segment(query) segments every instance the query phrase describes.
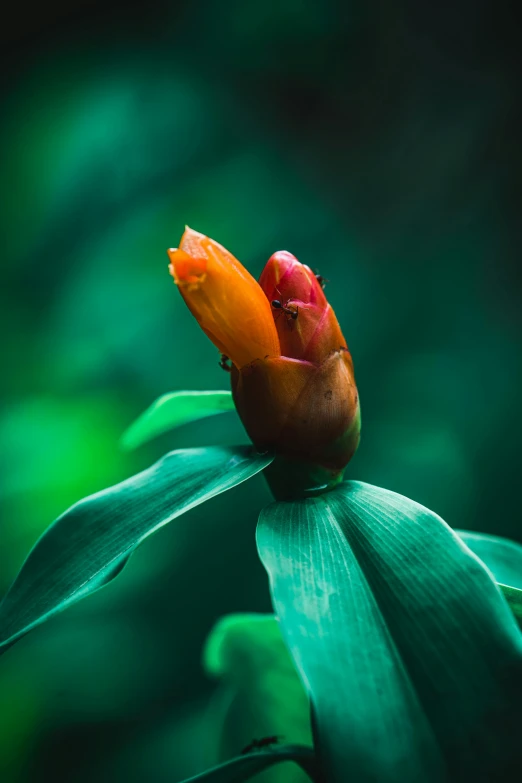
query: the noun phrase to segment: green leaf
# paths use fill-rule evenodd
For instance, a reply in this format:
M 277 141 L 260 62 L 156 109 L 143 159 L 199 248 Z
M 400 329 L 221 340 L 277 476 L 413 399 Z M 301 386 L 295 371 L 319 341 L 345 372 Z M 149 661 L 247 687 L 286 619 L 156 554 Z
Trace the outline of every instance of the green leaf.
M 165 394 L 160 397 L 135 420 L 124 433 L 121 439 L 122 446 L 127 449 L 134 449 L 149 440 L 169 430 L 193 421 L 216 414 L 234 410 L 235 406 L 230 391 L 178 391 Z
M 309 690 L 315 714 L 319 753 L 329 781 L 379 781 L 383 783 L 428 781 L 507 780 L 522 764 L 521 722 L 522 638 L 512 615 L 486 569 L 441 519 L 425 508 L 397 494 L 359 482 L 347 482 L 320 497 L 292 503 L 275 503 L 262 511 L 258 531 L 258 550 L 270 577 L 273 600 L 287 645 Z
M 71 507 L 50 526 L 33 548 L 9 591 L 0 605 L 0 649 L 9 645 L 46 619 L 102 586 L 119 572 L 134 549 L 149 535 L 181 514 L 253 476 L 271 462 L 271 456 L 257 454 L 250 446 L 187 449 L 172 452 L 146 470 L 119 484 L 82 500 Z
M 458 530 L 457 533 L 467 546 L 482 560 L 492 573 L 518 622 L 522 627 L 522 546 L 510 540 L 496 536 L 468 531 Z
M 522 590 L 505 585 L 499 583 L 499 586 L 513 613 L 520 627 L 522 628 Z
M 506 585 L 522 590 L 522 546 L 510 540 L 496 536 L 468 531 L 458 530 L 455 531 L 464 542 L 486 565 L 492 573 L 497 582 Z
M 298 764 L 309 776 L 312 781 L 316 772 L 316 764 L 314 752 L 311 748 L 295 745 L 287 745 L 254 752 L 242 755 L 212 769 L 184 781 L 183 783 L 196 783 L 200 781 L 204 783 L 240 783 L 249 779 L 253 776 L 273 765 L 281 762 L 292 761 Z
M 236 754 L 254 739 L 269 736 L 283 737 L 286 743 L 313 746 L 313 740 L 311 728 L 309 700 L 282 637 L 280 626 L 273 614 L 267 615 L 249 613 L 230 615 L 220 619 L 210 633 L 204 651 L 204 665 L 208 674 L 221 680 L 214 697 L 210 717 L 213 721 L 210 732 L 216 747 L 210 762 L 218 763 Z M 308 779 L 298 767 L 274 766 L 260 776 L 260 783 L 303 783 Z

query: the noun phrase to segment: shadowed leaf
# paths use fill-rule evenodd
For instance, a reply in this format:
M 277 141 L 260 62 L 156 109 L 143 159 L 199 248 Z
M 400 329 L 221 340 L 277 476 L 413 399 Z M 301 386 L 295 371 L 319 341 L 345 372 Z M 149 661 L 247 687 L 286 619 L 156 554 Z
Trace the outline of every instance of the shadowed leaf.
M 258 531 L 258 550 L 270 576 L 273 600 L 288 647 L 309 690 L 316 717 L 319 754 L 329 781 L 355 780 L 405 783 L 474 780 L 509 780 L 522 763 L 520 702 L 522 674 L 522 637 L 512 615 L 488 572 L 439 517 L 410 499 L 360 482 L 347 482 L 321 497 L 292 503 L 275 503 L 262 511 Z
M 257 454 L 251 447 L 239 446 L 179 450 L 168 454 L 148 469 L 114 486 L 84 499 L 74 505 L 55 521 L 37 542 L 0 606 L 0 651 L 52 615 L 102 586 L 119 572 L 134 549 L 149 535 L 165 524 L 199 504 L 251 477 L 270 463 L 272 457 Z
M 208 674 L 220 680 L 220 685 L 215 694 L 211 707 L 213 723 L 216 727 L 212 737 L 215 750 L 209 761 L 217 763 L 236 754 L 256 738 L 275 736 L 287 744 L 313 745 L 309 700 L 282 637 L 279 624 L 273 614 L 244 613 L 226 616 L 220 619 L 209 634 L 204 651 L 204 665 Z M 278 765 L 260 775 L 259 780 L 265 783 L 303 783 L 307 778 L 297 766 Z
M 508 539 L 486 534 L 457 530 L 456 532 L 468 547 L 482 560 L 492 573 L 510 606 L 520 626 L 522 626 L 522 546 Z
M 296 763 L 309 775 L 310 779 L 314 780 L 315 767 L 316 763 L 313 750 L 304 746 L 294 745 L 287 745 L 245 754 L 205 772 L 187 779 L 183 783 L 237 783 L 248 780 L 253 776 L 275 764 L 287 761 L 292 761 Z

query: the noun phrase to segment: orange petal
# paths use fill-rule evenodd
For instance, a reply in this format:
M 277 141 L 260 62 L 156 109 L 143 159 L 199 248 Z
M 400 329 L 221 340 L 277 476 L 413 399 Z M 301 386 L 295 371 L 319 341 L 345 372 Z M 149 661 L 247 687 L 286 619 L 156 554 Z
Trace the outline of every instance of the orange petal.
M 170 271 L 187 305 L 203 330 L 220 351 L 228 356 L 238 369 L 258 359 L 280 355 L 279 339 L 268 300 L 257 282 L 232 254 L 215 241 L 187 227 L 182 237 L 179 249 L 169 249 Z

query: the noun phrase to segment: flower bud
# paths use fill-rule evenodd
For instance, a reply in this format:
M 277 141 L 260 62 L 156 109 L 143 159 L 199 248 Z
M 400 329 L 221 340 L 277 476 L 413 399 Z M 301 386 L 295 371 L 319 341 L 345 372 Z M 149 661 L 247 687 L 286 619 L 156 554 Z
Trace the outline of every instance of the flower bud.
M 279 251 L 269 259 L 260 277 L 259 283 L 273 307 L 273 312 L 280 342 L 281 354 L 290 358 L 320 363 L 333 351 L 347 348 L 346 344 L 333 310 L 327 301 L 322 288 L 315 275 L 308 266 L 302 264 L 291 254 L 286 251 Z M 273 303 L 280 304 L 274 308 Z
M 189 308 L 214 344 L 233 361 L 231 377 L 233 397 L 240 417 L 250 437 L 259 450 L 275 452 L 276 458 L 265 474 L 277 498 L 282 498 L 323 491 L 341 479 L 345 467 L 357 448 L 360 431 L 360 410 L 351 357 L 334 313 L 316 276 L 290 253 L 281 250 L 269 259 L 258 284 L 231 254 L 212 240 L 187 228 L 178 250 L 170 251 L 171 272 Z
M 241 264 L 223 247 L 213 240 L 187 227 L 181 239 L 179 248 L 167 250 L 170 260 L 169 270 L 188 307 L 214 345 L 239 368 L 260 357 L 280 355 L 279 342 L 269 303 L 255 280 Z

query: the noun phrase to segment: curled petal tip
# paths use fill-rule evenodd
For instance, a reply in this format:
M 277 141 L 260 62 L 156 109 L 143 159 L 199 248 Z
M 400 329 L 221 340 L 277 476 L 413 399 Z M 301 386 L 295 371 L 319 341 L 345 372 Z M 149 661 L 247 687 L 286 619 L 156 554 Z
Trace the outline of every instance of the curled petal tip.
M 181 239 L 179 248 L 167 251 L 171 262 L 170 271 L 187 305 L 203 330 L 222 354 L 226 354 L 238 368 L 266 355 L 278 356 L 280 352 L 278 336 L 272 317 L 270 306 L 258 284 L 234 256 L 221 245 L 203 234 L 187 227 Z
M 207 260 L 202 257 L 190 255 L 182 249 L 176 248 L 167 250 L 170 261 L 169 270 L 177 286 L 187 286 L 196 287 L 205 281 L 207 269 Z

